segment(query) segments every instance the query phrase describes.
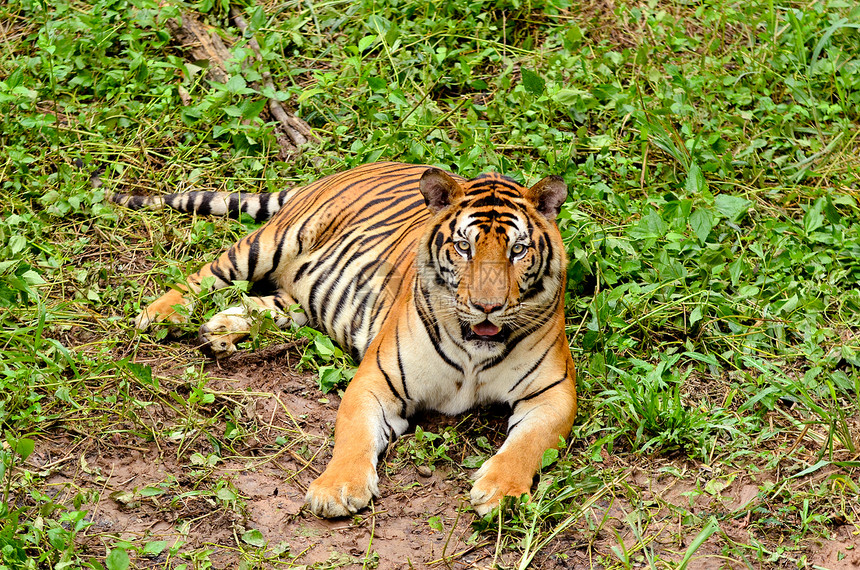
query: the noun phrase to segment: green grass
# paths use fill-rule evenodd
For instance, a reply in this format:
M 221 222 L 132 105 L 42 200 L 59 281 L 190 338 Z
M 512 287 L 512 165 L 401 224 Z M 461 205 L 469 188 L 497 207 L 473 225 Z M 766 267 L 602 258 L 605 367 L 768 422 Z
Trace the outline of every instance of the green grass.
M 259 62 L 227 17 L 227 3 L 169 4 L 140 0 L 88 2 L 12 0 L 0 6 L 0 329 L 0 489 L 0 568 L 124 567 L 149 564 L 206 568 L 216 548 L 123 536 L 90 527 L 95 488 L 58 490 L 49 483 L 56 471 L 33 462 L 33 454 L 50 438 L 107 446 L 136 437 L 200 472 L 196 488 L 227 514 L 244 510 L 217 466 L 266 431 L 244 416 L 235 394 L 216 389 L 191 346 L 133 332 L 128 321 L 156 292 L 250 230 L 247 223 L 113 209 L 91 179 L 121 191 L 164 192 L 179 188 L 272 191 L 379 158 L 435 164 L 468 176 L 492 169 L 528 182 L 561 173 L 571 189 L 559 221 L 569 254 L 568 334 L 579 371 L 581 411 L 566 449 L 548 457 L 533 499 L 475 524 L 471 545 L 502 567 L 548 567 L 571 559 L 598 567 L 684 567 L 698 557 L 736 567 L 814 567 L 822 543 L 857 541 L 860 419 L 860 9 L 851 2 L 545 2 L 292 2 L 241 7 L 262 49 Z M 441 468 L 461 479 L 499 442 L 499 426 L 476 415 L 463 422 L 408 436 L 387 461 Z M 213 85 L 172 40 L 164 21 L 183 9 L 205 12 L 208 23 L 237 37 L 229 84 Z M 265 96 L 277 96 L 309 122 L 321 141 L 285 163 L 264 109 Z M 353 374 L 352 363 L 323 337 L 301 330 L 302 368 L 320 376 L 325 391 L 334 390 Z M 302 564 L 302 558 L 276 554 L 249 528 L 230 547 L 246 567 Z M 286 448 L 309 460 L 320 445 L 304 433 L 283 431 L 265 453 Z M 264 327 L 246 347 L 248 351 L 296 338 Z M 380 564 L 373 540 L 361 560 L 333 557 L 329 564 Z M 238 287 L 204 303 L 203 312 L 242 296 Z M 277 94 L 257 88 L 263 74 L 271 74 Z M 745 504 L 731 502 L 744 485 L 754 488 Z

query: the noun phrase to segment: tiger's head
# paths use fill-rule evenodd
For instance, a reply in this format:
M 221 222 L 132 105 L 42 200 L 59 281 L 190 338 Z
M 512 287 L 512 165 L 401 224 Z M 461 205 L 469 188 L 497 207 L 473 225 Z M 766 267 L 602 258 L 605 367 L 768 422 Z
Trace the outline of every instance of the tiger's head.
M 417 257 L 420 284 L 426 303 L 431 304 L 438 319 L 450 327 L 458 325 L 464 346 L 490 353 L 503 351 L 510 338 L 524 336 L 557 316 L 563 295 L 566 266 L 565 250 L 555 221 L 568 190 L 560 176 L 548 176 L 529 189 L 504 176 L 490 173 L 468 181 L 459 182 L 443 171 L 431 167 L 421 176 L 420 190 L 433 216 L 422 239 Z

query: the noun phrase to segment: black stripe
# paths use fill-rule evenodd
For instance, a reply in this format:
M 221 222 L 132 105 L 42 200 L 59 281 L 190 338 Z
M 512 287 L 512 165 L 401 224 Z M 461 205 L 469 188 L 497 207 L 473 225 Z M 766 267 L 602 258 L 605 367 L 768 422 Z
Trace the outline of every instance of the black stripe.
M 252 235 L 248 240 L 247 271 L 247 280 L 253 282 L 257 265 L 259 258 L 260 247 L 259 243 L 261 234 L 257 233 L 256 235 Z
M 529 395 L 519 399 L 512 404 L 512 409 L 515 409 L 519 404 L 523 402 L 534 398 L 542 394 L 560 384 L 565 381 L 568 377 L 568 364 L 566 363 L 565 367 L 565 371 L 564 375 L 560 379 Z
M 393 384 L 390 377 L 382 367 L 381 362 L 379 351 L 377 349 L 376 359 L 376 363 L 378 368 L 382 374 L 390 390 L 397 398 L 401 403 L 401 416 L 405 416 L 407 404 L 405 399 L 398 393 Z
M 242 201 L 241 197 L 241 193 L 231 193 L 229 196 L 227 206 L 228 211 L 227 212 L 228 216 L 232 218 L 238 218 L 241 211 L 241 205 Z
M 535 319 L 535 325 L 531 327 L 519 329 L 512 334 L 507 341 L 505 345 L 505 350 L 497 356 L 490 359 L 483 363 L 478 369 L 479 373 L 494 367 L 503 361 L 521 341 L 529 337 L 534 332 L 546 323 L 547 319 L 543 319 L 539 320 Z M 542 316 L 548 314 L 543 312 Z
M 211 213 L 211 203 L 213 199 L 214 192 L 204 191 L 206 192 L 197 192 L 193 193 L 193 197 L 195 200 L 195 205 L 193 211 L 203 216 L 209 216 Z M 199 204 L 196 203 L 199 200 Z
M 428 296 L 429 293 L 421 286 L 420 280 L 416 279 L 416 286 L 421 294 L 424 301 L 427 305 L 425 307 L 416 302 L 415 306 L 419 315 L 419 318 L 428 335 L 435 350 L 443 360 L 447 364 L 459 372 L 463 374 L 463 368 L 450 359 L 444 352 L 441 347 L 441 337 L 437 322 L 432 315 L 427 312 L 428 308 L 432 311 Z
M 511 200 L 493 195 L 488 195 L 480 197 L 469 203 L 464 207 L 471 208 L 501 208 L 516 209 L 517 205 Z
M 395 438 L 395 432 L 392 426 L 388 421 L 385 413 L 385 409 L 377 395 L 371 392 L 371 393 L 376 400 L 379 406 L 383 422 L 388 429 L 388 433 L 387 437 L 381 438 L 387 440 L 390 444 Z M 385 451 L 385 448 L 379 450 L 379 454 Z
M 147 203 L 147 197 L 138 195 L 130 196 L 126 205 L 132 209 L 140 209 L 144 207 Z M 123 197 L 127 195 L 120 194 L 119 197 Z
M 273 273 L 278 269 L 284 245 L 284 241 L 286 238 L 286 232 L 281 232 L 278 242 L 271 259 L 272 263 L 271 268 L 262 276 L 261 280 L 262 280 L 274 283 L 272 280 Z M 294 280 L 298 280 L 297 276 Z
M 244 277 L 238 266 L 237 247 L 240 244 L 236 244 L 228 249 L 227 253 L 231 264 L 232 264 L 232 268 L 229 268 L 230 275 L 231 281 L 236 280 L 234 279 L 238 278 L 242 279 Z
M 284 310 L 287 306 L 287 297 L 282 291 L 278 291 L 273 297 L 273 304 L 280 310 Z
M 521 185 L 511 178 L 494 174 L 484 174 L 471 181 L 471 188 L 473 190 L 486 188 L 497 191 L 502 189 L 509 190 L 513 190 L 517 192 L 517 196 L 520 196 L 520 192 L 524 189 Z
M 526 418 L 536 409 L 532 408 L 522 417 L 518 420 L 512 425 L 510 425 L 506 431 L 506 437 L 509 436 L 512 431 Z
M 399 327 L 395 327 L 395 344 L 397 351 L 397 358 L 398 368 L 403 388 L 405 394 L 405 398 L 411 400 L 408 390 L 406 380 L 402 359 L 401 348 L 399 336 Z
M 345 266 L 338 263 L 336 267 L 332 267 L 330 258 L 335 252 L 339 252 L 338 259 L 345 252 L 350 250 L 363 240 L 365 236 L 356 235 L 348 242 L 339 248 L 341 244 L 337 242 L 325 244 L 329 247 L 324 251 L 318 251 L 319 256 L 317 261 L 308 269 L 308 273 L 313 273 L 319 270 L 325 270 L 312 286 L 311 299 L 315 296 L 313 292 L 320 284 L 322 280 L 330 275 L 334 268 L 340 273 Z
M 334 280 L 324 293 L 320 302 L 320 320 L 330 320 L 333 325 L 346 307 L 348 297 L 355 288 L 360 274 L 352 278 L 334 304 L 334 311 L 330 310 L 332 306 L 331 298 L 336 287 L 342 283 L 338 280 Z M 357 246 L 351 256 L 345 261 L 338 260 L 337 268 L 341 274 L 348 273 L 350 266 L 374 247 L 376 243 L 386 238 L 392 232 L 388 231 L 376 234 L 359 242 L 355 240 L 346 247 L 342 253 L 348 252 L 353 244 Z
M 228 279 L 218 267 L 217 261 L 211 263 L 209 267 L 210 273 L 222 282 L 229 286 L 232 282 L 232 279 Z
M 540 245 L 545 247 L 545 252 L 542 246 L 540 249 L 545 255 L 543 257 L 545 261 L 550 260 L 554 258 L 554 251 L 551 239 L 544 239 L 544 235 L 541 233 L 540 240 Z
M 507 211 L 488 210 L 490 211 L 481 211 L 470 213 L 469 217 L 472 218 L 467 227 L 495 222 L 510 228 L 516 229 L 515 223 L 520 218 Z
M 393 211 L 389 216 L 373 223 L 372 225 L 368 227 L 368 231 L 372 231 L 388 225 L 394 225 L 401 229 L 406 221 L 411 225 L 416 225 L 415 212 L 423 201 L 419 200 L 405 204 L 398 210 Z M 357 223 L 363 220 L 356 220 Z M 386 211 L 390 211 L 390 206 Z
M 554 346 L 558 339 L 558 335 L 547 349 L 541 356 L 534 364 L 525 375 L 524 375 L 509 389 L 509 393 L 513 392 L 525 379 L 533 373 L 544 360 L 548 353 Z
M 321 305 L 317 299 L 320 287 L 331 277 L 334 276 L 333 282 L 328 288 L 327 296 L 337 283 L 337 278 L 342 270 L 340 265 L 334 265 L 330 263 L 329 257 L 338 249 L 335 243 L 335 247 L 329 249 L 324 253 L 321 252 L 321 259 L 311 268 L 310 273 L 320 269 L 323 271 L 319 274 L 313 282 L 309 291 L 307 308 L 311 322 L 323 324 L 321 313 L 327 310 L 326 305 Z M 362 239 L 362 236 L 356 236 L 339 251 L 345 251 L 352 247 Z
M 309 261 L 301 265 L 295 273 L 293 279 L 295 283 L 300 280 L 304 274 L 311 266 L 311 262 Z
M 522 296 L 520 302 L 527 301 L 545 290 L 544 279 L 541 279 L 532 285 Z
M 269 209 L 269 202 L 268 197 L 258 196 L 258 202 L 260 206 L 255 216 L 255 221 L 259 222 L 270 218 L 271 216 Z

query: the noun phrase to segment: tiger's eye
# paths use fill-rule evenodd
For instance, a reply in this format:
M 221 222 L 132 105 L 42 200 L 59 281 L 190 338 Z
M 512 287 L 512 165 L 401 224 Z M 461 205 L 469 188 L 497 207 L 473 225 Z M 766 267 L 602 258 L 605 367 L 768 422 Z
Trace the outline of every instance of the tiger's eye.
M 459 240 L 454 242 L 454 246 L 457 251 L 462 254 L 469 254 L 471 250 L 471 245 L 468 241 L 464 240 Z
M 517 243 L 519 244 L 514 244 L 511 248 L 511 252 L 514 256 L 518 256 L 524 253 L 526 249 L 526 247 L 522 244 Z

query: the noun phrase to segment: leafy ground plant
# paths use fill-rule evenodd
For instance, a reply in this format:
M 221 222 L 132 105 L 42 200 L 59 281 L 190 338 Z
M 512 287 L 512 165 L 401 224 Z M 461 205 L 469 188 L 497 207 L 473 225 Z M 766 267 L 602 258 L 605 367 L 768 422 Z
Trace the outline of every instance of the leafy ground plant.
M 860 210 L 857 203 L 860 161 L 860 7 L 840 0 L 800 2 L 568 2 L 385 1 L 272 3 L 12 0 L 0 5 L 0 424 L 0 566 L 8 568 L 410 567 L 593 568 L 850 568 L 859 563 L 860 419 Z M 354 372 L 354 363 L 315 330 L 278 331 L 264 323 L 238 354 L 218 364 L 204 360 L 188 337 L 135 333 L 128 322 L 153 295 L 255 227 L 254 221 L 188 217 L 169 212 L 130 212 L 105 204 L 105 191 L 156 193 L 178 190 L 275 191 L 378 158 L 432 164 L 469 176 L 493 169 L 525 182 L 560 173 L 571 188 L 559 222 L 569 254 L 568 335 L 579 370 L 580 414 L 566 446 L 546 459 L 531 500 L 511 499 L 505 509 L 477 521 L 467 503 L 469 476 L 504 438 L 504 411 L 482 410 L 455 419 L 428 415 L 387 455 L 380 471 L 383 498 L 351 520 L 329 524 L 301 511 L 304 489 L 327 459 L 339 393 Z M 182 15 L 194 14 L 231 52 L 219 82 L 172 32 Z M 317 139 L 295 154 L 282 151 L 271 101 L 278 100 L 309 122 Z M 239 300 L 248 292 L 240 284 L 198 303 L 201 314 Z

